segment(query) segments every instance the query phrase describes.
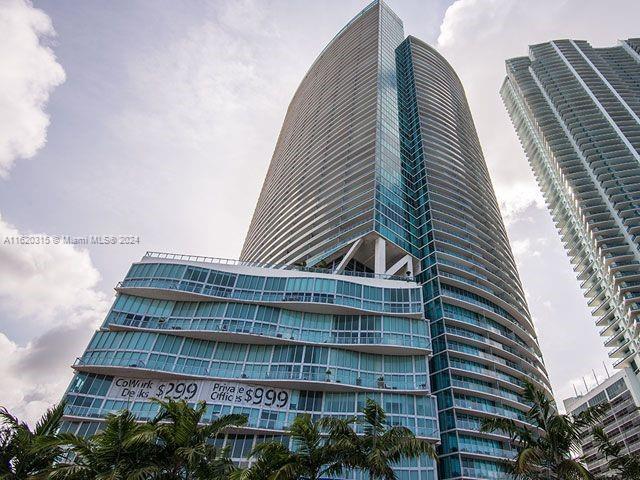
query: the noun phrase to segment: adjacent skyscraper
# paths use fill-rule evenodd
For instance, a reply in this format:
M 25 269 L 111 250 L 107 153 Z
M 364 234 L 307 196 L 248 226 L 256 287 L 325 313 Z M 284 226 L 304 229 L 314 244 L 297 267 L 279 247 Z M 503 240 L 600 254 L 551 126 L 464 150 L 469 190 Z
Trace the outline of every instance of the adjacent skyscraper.
M 621 446 L 621 455 L 637 455 L 640 451 L 640 381 L 631 368 L 625 368 L 584 394 L 564 400 L 565 409 L 568 413 L 578 414 L 587 408 L 600 404 L 608 404 L 609 408 L 606 412 L 600 426 L 602 427 L 612 443 Z M 605 478 L 613 476 L 609 467 L 609 459 L 601 451 L 599 442 L 595 440 L 594 435 L 589 435 L 581 441 L 584 460 L 589 471 L 598 478 Z
M 504 436 L 479 433 L 482 417 L 501 416 L 520 421 L 528 407 L 519 394 L 526 378 L 550 393 L 550 389 L 535 333 L 461 82 L 447 61 L 432 48 L 414 37 L 404 38 L 402 22 L 382 1 L 375 1 L 347 25 L 323 51 L 304 78 L 289 107 L 242 253 L 242 260 L 331 268 L 336 274 L 343 271 L 409 275 L 415 273 L 423 288 L 425 311 L 434 341 L 430 384 L 438 399 L 441 436 L 439 474 L 441 479 L 504 478 L 502 460 L 514 456 Z
M 640 78 L 640 39 L 629 39 L 611 48 L 594 48 L 585 41 L 561 40 L 530 46 L 529 56 L 507 60 L 507 75 L 501 93 L 559 232 L 593 314 L 617 368 L 630 367 L 637 373 L 640 368 L 638 318 L 640 311 Z
M 109 315 L 74 368 L 78 371 L 68 391 L 65 428 L 83 433 L 95 431 L 106 413 L 127 406 L 143 419 L 154 414 L 153 396 L 207 401 L 207 418 L 230 412 L 248 414 L 248 427 L 225 436 L 239 462 L 257 441 L 280 436 L 294 417 L 303 412 L 319 415 L 354 415 L 369 397 L 380 401 L 394 423 L 408 426 L 420 437 L 440 444 L 440 479 L 507 479 L 502 461 L 515 456 L 505 435 L 480 433 L 481 419 L 499 416 L 522 422 L 528 406 L 520 395 L 526 379 L 551 392 L 534 329 L 461 82 L 447 61 L 425 42 L 404 36 L 402 22 L 383 1 L 375 0 L 342 29 L 320 55 L 305 76 L 289 107 L 239 261 L 231 262 L 202 257 L 149 253 L 132 267 L 117 289 L 118 295 Z M 396 466 L 401 480 L 433 480 L 437 474 L 434 460 L 423 458 Z

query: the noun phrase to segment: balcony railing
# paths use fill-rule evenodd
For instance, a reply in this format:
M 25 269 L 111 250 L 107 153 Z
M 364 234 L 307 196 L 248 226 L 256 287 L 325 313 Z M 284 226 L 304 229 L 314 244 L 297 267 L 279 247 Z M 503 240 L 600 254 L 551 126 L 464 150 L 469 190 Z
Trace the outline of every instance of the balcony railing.
M 332 269 L 320 268 L 286 264 L 279 264 L 260 262 L 252 262 L 233 259 L 214 257 L 172 253 L 148 251 L 144 257 L 162 260 L 174 260 L 190 262 L 206 263 L 237 266 L 243 266 L 287 270 L 292 270 L 304 272 L 326 274 L 351 276 L 357 277 L 387 279 L 413 282 L 415 277 L 407 275 L 401 276 L 397 275 L 377 274 L 368 272 L 348 271 L 343 271 L 338 274 L 334 273 Z
M 164 330 L 176 333 L 198 332 L 251 335 L 296 342 L 311 342 L 315 344 L 370 345 L 410 347 L 430 351 L 431 347 L 429 337 L 416 334 L 397 333 L 390 331 L 361 331 L 352 333 L 348 335 L 342 335 L 336 332 L 324 331 L 320 332 L 304 330 L 291 332 L 291 327 L 283 327 L 273 324 L 266 326 L 260 322 L 246 321 L 213 320 L 202 324 L 196 321 L 181 321 L 169 318 L 165 320 L 135 320 L 124 318 L 110 322 L 110 326 L 117 326 L 155 330 Z

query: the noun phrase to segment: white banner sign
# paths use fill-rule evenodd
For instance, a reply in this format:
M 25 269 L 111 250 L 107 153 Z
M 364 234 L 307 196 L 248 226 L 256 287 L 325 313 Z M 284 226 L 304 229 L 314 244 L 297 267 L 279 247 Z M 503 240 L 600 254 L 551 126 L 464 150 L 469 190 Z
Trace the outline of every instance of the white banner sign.
M 289 406 L 290 398 L 290 391 L 266 387 L 256 386 L 238 383 L 194 380 L 175 380 L 141 379 L 115 377 L 107 394 L 110 399 L 133 401 L 148 400 L 152 398 L 182 400 L 191 402 L 202 401 L 209 403 L 267 407 L 283 409 Z

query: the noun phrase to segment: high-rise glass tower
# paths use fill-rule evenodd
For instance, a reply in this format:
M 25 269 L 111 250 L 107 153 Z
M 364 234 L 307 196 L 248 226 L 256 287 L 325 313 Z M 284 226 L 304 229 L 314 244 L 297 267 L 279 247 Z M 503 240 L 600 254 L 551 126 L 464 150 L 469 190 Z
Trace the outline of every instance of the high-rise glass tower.
M 400 149 L 395 50 L 404 38 L 402 22 L 388 6 L 378 1 L 372 3 L 343 28 L 318 57 L 302 81 L 289 106 L 241 255 L 242 259 L 275 263 L 294 263 L 303 261 L 309 266 L 342 255 L 345 245 L 356 245 L 354 261 L 367 263 L 375 257 L 379 265 L 401 261 L 396 270 L 413 271 L 414 265 L 406 255 L 418 256 L 418 233 L 411 212 L 411 195 L 403 178 L 407 175 L 400 157 Z
M 549 393 L 550 388 L 534 329 L 462 85 L 449 63 L 431 47 L 414 37 L 404 38 L 402 23 L 383 1 L 375 1 L 358 15 L 331 41 L 306 74 L 289 106 L 242 252 L 242 260 L 327 267 L 336 272 L 414 275 L 423 287 L 423 298 L 433 340 L 430 388 L 437 394 L 441 435 L 439 477 L 445 479 L 506 478 L 502 461 L 515 455 L 504 436 L 479 432 L 482 419 L 499 415 L 522 423 L 527 406 L 520 395 L 524 380 L 530 380 Z
M 506 436 L 479 432 L 482 419 L 500 416 L 522 423 L 527 406 L 520 395 L 526 379 L 551 392 L 538 343 L 462 85 L 448 62 L 425 42 L 404 35 L 402 22 L 382 0 L 376 0 L 349 22 L 326 47 L 305 76 L 288 109 L 239 261 L 151 252 L 134 264 L 116 289 L 118 295 L 106 319 L 74 366 L 76 374 L 66 395 L 65 428 L 85 435 L 99 428 L 106 413 L 127 407 L 142 419 L 152 417 L 158 410 L 151 397 L 207 401 L 207 419 L 230 412 L 247 414 L 248 425 L 219 439 L 231 445 L 232 457 L 240 463 L 256 443 L 281 436 L 297 414 L 353 416 L 370 397 L 381 403 L 392 423 L 409 427 L 420 438 L 439 444 L 440 462 L 425 457 L 396 465 L 399 480 L 507 479 L 502 461 L 514 456 Z
M 640 368 L 640 338 L 637 327 L 640 310 L 640 77 L 640 39 L 629 39 L 611 48 L 594 48 L 585 41 L 561 40 L 530 46 L 529 56 L 507 60 L 507 74 L 501 93 L 585 295 L 616 367 L 632 367 L 637 373 Z

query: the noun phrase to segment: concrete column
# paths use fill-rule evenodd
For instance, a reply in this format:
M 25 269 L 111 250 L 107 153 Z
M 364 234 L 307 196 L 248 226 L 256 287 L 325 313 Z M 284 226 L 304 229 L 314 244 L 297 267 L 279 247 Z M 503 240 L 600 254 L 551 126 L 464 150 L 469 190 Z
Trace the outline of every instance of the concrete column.
M 332 273 L 342 273 L 342 272 L 348 263 L 353 257 L 356 252 L 362 243 L 362 238 L 360 238 L 353 243 L 349 250 L 345 255 L 343 259 L 335 269 Z
M 381 237 L 376 237 L 375 244 L 374 265 L 374 269 L 376 274 L 386 274 L 386 241 Z

